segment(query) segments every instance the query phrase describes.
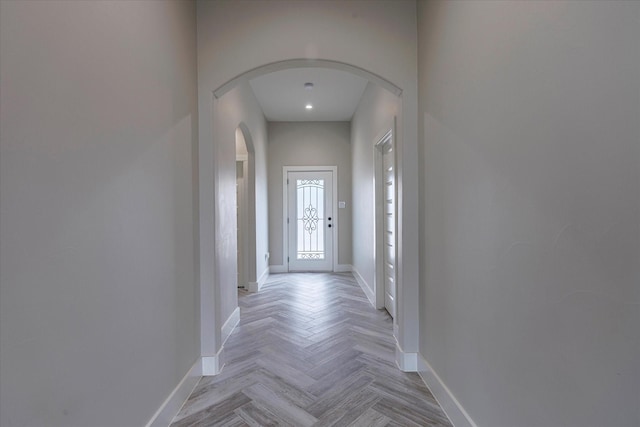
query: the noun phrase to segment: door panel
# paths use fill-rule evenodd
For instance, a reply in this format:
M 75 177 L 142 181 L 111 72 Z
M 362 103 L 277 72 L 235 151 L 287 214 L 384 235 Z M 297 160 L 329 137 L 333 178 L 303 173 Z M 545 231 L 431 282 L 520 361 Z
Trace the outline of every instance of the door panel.
M 391 316 L 395 318 L 396 310 L 396 284 L 395 280 L 396 242 L 395 192 L 395 183 L 394 154 L 390 140 L 382 147 L 383 155 L 383 202 L 384 221 L 383 228 L 383 251 L 384 273 L 385 301 L 385 307 Z
M 288 209 L 288 271 L 333 271 L 333 236 L 334 232 L 333 197 L 333 173 L 329 171 L 289 171 L 287 175 Z

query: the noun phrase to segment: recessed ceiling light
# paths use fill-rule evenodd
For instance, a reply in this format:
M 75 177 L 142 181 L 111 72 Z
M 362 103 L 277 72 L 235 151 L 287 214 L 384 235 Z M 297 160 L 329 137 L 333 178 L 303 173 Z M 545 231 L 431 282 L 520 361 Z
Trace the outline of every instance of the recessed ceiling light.
M 314 107 L 313 106 L 312 104 L 308 104 L 304 107 L 308 110 L 310 110 Z
M 314 86 L 315 85 L 311 82 L 308 82 L 304 84 L 305 89 L 310 90 L 312 90 Z

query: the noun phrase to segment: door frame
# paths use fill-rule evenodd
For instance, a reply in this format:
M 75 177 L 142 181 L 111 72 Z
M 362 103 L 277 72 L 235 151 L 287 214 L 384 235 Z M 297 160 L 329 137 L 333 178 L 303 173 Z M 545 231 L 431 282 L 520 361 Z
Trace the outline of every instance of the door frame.
M 250 256 L 249 257 L 250 250 L 249 237 L 250 233 L 249 210 L 249 178 L 248 155 L 236 155 L 236 169 L 241 163 L 242 173 L 242 185 L 238 187 L 239 190 L 238 195 L 241 197 L 237 200 L 238 214 L 238 222 L 237 226 L 240 231 L 241 238 L 237 238 L 237 244 L 239 255 L 237 262 L 239 275 L 238 277 L 243 279 L 243 283 L 238 282 L 238 287 L 242 287 L 248 289 L 251 281 L 249 272 Z
M 332 246 L 333 253 L 331 271 L 334 272 L 338 263 L 338 239 L 339 219 L 336 213 L 338 204 L 337 175 L 337 166 L 283 166 L 283 184 L 282 188 L 283 200 L 283 223 L 282 227 L 283 233 L 282 237 L 283 247 L 283 264 L 286 263 L 286 271 L 289 272 L 289 262 L 286 260 L 289 255 L 288 222 L 287 224 L 288 210 L 288 188 L 287 186 L 288 172 L 332 172 L 332 203 L 333 209 L 332 216 L 337 220 L 333 222 L 332 232 L 331 230 L 333 243 Z
M 384 231 L 384 185 L 383 162 L 383 146 L 389 141 L 393 149 L 394 157 L 394 179 L 397 184 L 397 162 L 395 138 L 395 118 L 391 125 L 386 127 L 382 134 L 374 140 L 374 190 L 375 206 L 374 237 L 375 293 L 375 307 L 378 309 L 385 309 L 385 293 L 383 255 Z M 395 258 L 396 262 L 395 268 L 397 272 L 398 260 L 398 226 L 398 186 L 394 185 L 394 196 L 395 200 L 394 209 L 394 217 L 396 224 L 396 231 L 394 234 L 394 248 L 396 252 Z M 398 305 L 398 278 L 396 273 L 396 313 Z M 397 314 L 394 318 L 394 334 L 395 336 L 397 326 Z

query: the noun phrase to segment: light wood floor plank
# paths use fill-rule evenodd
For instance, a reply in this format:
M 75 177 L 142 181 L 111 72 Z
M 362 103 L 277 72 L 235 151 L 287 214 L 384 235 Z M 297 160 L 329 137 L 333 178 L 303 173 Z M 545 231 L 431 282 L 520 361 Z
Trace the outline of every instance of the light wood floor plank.
M 348 427 L 383 427 L 388 425 L 391 419 L 383 415 L 372 408 L 369 408 L 364 412 L 355 420 Z

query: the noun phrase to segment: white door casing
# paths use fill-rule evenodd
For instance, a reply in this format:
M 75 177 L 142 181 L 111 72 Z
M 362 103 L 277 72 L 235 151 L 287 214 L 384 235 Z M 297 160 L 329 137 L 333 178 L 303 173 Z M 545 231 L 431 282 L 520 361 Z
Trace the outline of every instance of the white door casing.
M 384 274 L 385 300 L 385 307 L 391 316 L 395 318 L 396 312 L 396 275 L 395 271 L 396 265 L 396 226 L 395 203 L 395 177 L 394 154 L 391 139 L 382 146 L 383 154 L 383 197 L 384 232 L 382 242 L 384 247 L 383 252 Z
M 396 178 L 395 155 L 393 140 L 393 131 L 389 130 L 375 144 L 376 167 L 375 176 L 376 187 L 375 192 L 376 204 L 376 259 L 376 307 L 385 308 L 395 320 L 397 305 L 397 239 Z
M 337 167 L 283 167 L 284 186 L 284 224 L 285 259 L 288 271 L 334 271 L 335 260 L 337 253 L 336 242 L 337 226 L 338 222 L 335 214 L 336 182 L 335 176 Z

